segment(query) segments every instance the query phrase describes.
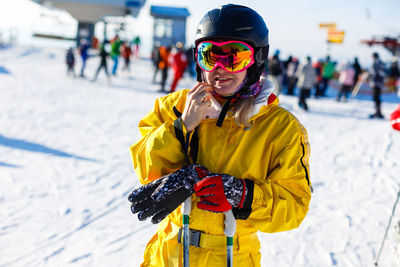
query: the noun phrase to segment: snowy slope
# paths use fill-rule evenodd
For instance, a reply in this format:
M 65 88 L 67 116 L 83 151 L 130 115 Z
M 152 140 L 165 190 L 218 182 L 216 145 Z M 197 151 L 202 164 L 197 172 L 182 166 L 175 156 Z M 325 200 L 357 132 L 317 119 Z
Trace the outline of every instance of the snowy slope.
M 137 123 L 151 108 L 155 99 L 162 95 L 157 93 L 158 87 L 150 82 L 152 73 L 150 61 L 134 59 L 130 77 L 123 73 L 108 84 L 103 73 L 95 84 L 85 79 L 66 77 L 63 50 L 19 47 L 0 51 L 0 266 L 139 266 L 145 245 L 157 228 L 149 222 L 140 222 L 130 212 L 126 195 L 139 184 L 131 163 L 129 148 L 139 137 Z M 294 113 L 307 128 L 311 145 L 311 178 L 314 189 L 309 213 L 300 228 L 286 233 L 267 234 L 258 233 L 262 244 L 262 266 L 372 266 L 377 255 L 400 183 L 400 133 L 393 131 L 388 120 L 370 120 L 365 118 L 374 110 L 372 101 L 352 100 L 347 103 L 338 103 L 331 99 L 309 99 L 310 112 L 306 113 L 300 110 L 295 97 L 281 96 L 281 104 Z M 381 257 L 381 266 L 400 266 L 398 224 L 400 216 L 397 212 Z M 389 96 L 382 108 L 386 117 L 400 102 L 396 96 Z M 96 57 L 88 61 L 87 76 L 92 77 L 99 61 Z M 193 86 L 193 81 L 188 77 L 180 84 L 181 88 Z

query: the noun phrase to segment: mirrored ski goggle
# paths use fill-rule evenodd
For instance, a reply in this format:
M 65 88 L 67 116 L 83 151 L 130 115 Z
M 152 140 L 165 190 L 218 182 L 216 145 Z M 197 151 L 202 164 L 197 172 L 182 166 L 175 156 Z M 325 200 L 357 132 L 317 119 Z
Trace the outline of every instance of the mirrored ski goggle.
M 254 62 L 254 49 L 249 45 L 245 43 L 238 41 L 215 42 L 211 41 L 205 41 L 200 43 L 197 47 L 196 54 L 196 59 L 201 69 L 205 71 L 210 72 L 214 70 L 219 66 L 225 70 L 232 73 L 240 72 L 250 67 Z

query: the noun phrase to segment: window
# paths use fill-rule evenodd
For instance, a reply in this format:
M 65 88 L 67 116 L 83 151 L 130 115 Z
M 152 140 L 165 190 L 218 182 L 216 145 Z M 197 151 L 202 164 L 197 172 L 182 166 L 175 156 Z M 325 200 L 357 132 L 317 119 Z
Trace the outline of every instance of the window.
M 159 19 L 155 19 L 154 28 L 154 36 L 157 38 L 170 38 L 172 35 L 172 24 L 173 24 L 172 20 L 168 19 L 164 19 L 158 18 Z

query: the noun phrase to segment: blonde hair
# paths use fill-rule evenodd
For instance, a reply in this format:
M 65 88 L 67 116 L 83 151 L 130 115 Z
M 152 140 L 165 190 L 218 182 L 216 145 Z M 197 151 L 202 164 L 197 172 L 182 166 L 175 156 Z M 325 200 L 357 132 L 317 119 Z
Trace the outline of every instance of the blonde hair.
M 250 117 L 254 114 L 255 98 L 254 96 L 240 100 L 233 106 L 232 110 L 235 121 L 239 126 L 250 127 L 251 125 L 250 121 Z

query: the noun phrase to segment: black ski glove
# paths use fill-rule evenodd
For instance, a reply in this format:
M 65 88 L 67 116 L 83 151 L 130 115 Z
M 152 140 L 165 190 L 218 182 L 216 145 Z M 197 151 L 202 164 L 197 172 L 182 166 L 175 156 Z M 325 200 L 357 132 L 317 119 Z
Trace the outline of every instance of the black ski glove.
M 131 210 L 134 214 L 138 212 L 138 219 L 142 221 L 152 216 L 152 223 L 157 224 L 173 211 L 194 192 L 193 186 L 198 181 L 209 174 L 206 168 L 200 165 L 187 165 L 176 171 L 138 188 L 129 195 L 128 200 L 132 203 Z

